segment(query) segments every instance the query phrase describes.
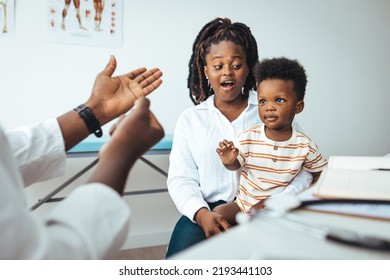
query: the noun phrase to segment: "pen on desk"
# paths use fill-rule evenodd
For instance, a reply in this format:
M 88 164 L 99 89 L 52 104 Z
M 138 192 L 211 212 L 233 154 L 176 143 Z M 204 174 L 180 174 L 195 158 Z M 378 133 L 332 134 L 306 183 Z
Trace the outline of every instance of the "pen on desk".
M 380 250 L 384 250 L 386 251 L 390 250 L 390 241 L 382 238 L 372 236 L 364 235 L 358 235 L 360 234 L 345 231 L 341 232 L 332 231 L 327 233 L 326 238 L 333 241 L 365 248 Z
M 390 168 L 376 168 L 374 169 L 371 170 L 380 171 L 390 171 Z
M 390 240 L 385 238 L 369 235 L 365 233 L 359 232 L 354 232 L 350 230 L 342 229 L 332 228 L 321 226 L 316 225 L 313 221 L 309 222 L 298 216 L 290 213 L 286 213 L 283 218 L 287 220 L 292 222 L 297 223 L 304 227 L 314 229 L 317 231 L 322 232 L 322 237 L 328 240 L 344 244 L 351 245 L 363 248 L 388 251 L 390 249 Z
M 384 251 L 390 251 L 390 240 L 375 236 L 371 236 L 364 233 L 356 233 L 349 230 L 332 228 L 316 225 L 315 222 L 306 222 L 303 218 L 293 214 L 287 213 L 281 216 L 274 216 L 272 211 L 264 211 L 257 213 L 257 218 L 259 218 L 280 226 L 309 235 L 316 238 L 324 239 L 342 244 L 363 248 Z

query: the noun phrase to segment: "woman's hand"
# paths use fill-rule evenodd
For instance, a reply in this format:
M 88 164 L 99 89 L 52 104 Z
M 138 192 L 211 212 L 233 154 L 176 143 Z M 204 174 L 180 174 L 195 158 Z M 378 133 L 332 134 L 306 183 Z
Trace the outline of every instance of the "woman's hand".
M 229 229 L 231 226 L 223 216 L 217 213 L 209 211 L 209 210 L 205 208 L 200 208 L 195 215 L 195 219 L 197 222 L 202 228 L 207 238 L 218 234 Z

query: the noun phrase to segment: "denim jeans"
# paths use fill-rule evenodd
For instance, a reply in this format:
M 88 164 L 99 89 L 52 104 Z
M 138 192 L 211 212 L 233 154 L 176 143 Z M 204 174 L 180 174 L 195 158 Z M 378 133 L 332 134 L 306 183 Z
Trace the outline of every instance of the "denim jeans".
M 173 255 L 188 248 L 193 245 L 198 243 L 206 239 L 205 233 L 201 227 L 197 223 L 193 223 L 189 218 L 183 215 L 176 224 L 171 237 L 167 250 L 166 255 L 166 259 Z M 217 206 L 226 203 L 225 201 L 219 201 L 212 203 L 208 203 L 211 210 Z

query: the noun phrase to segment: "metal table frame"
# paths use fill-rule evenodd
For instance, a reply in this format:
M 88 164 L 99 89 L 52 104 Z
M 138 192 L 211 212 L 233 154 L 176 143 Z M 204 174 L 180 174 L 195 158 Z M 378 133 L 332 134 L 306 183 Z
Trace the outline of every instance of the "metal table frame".
M 56 202 L 64 199 L 64 197 L 53 198 L 54 196 L 71 184 L 73 182 L 84 174 L 98 163 L 98 153 L 101 147 L 109 139 L 105 138 L 100 141 L 93 139 L 93 142 L 89 142 L 88 138 L 72 149 L 67 153 L 67 158 L 76 158 L 95 157 L 96 159 L 51 192 L 43 198 L 38 200 L 30 209 L 34 210 L 38 208 L 45 203 Z M 168 134 L 167 136 L 142 156 L 139 159 L 151 168 L 165 177 L 167 177 L 168 173 L 144 157 L 146 155 L 167 155 L 170 153 L 172 144 L 172 136 Z M 150 190 L 136 191 L 124 192 L 122 196 L 136 195 L 143 194 L 167 192 L 166 188 L 162 189 L 156 189 Z

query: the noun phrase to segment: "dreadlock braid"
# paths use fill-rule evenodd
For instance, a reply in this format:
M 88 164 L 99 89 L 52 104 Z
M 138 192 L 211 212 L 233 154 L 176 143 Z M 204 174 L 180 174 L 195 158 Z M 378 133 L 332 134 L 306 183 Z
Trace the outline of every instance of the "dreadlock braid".
M 188 65 L 189 69 L 189 73 L 187 81 L 187 86 L 189 89 L 191 101 L 196 105 L 206 100 L 209 96 L 214 94 L 214 92 L 208 83 L 208 82 L 204 73 L 204 67 L 206 64 L 206 56 L 209 52 L 212 44 L 217 44 L 222 41 L 230 41 L 241 46 L 246 54 L 246 60 L 249 69 L 249 73 L 246 79 L 243 92 L 247 98 L 251 89 L 256 90 L 256 82 L 253 73 L 253 68 L 258 60 L 257 42 L 251 33 L 250 28 L 244 24 L 239 22 L 231 23 L 231 20 L 227 18 L 216 18 L 205 25 L 198 34 L 193 44 L 191 57 Z

